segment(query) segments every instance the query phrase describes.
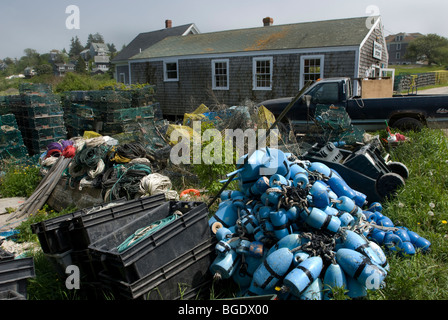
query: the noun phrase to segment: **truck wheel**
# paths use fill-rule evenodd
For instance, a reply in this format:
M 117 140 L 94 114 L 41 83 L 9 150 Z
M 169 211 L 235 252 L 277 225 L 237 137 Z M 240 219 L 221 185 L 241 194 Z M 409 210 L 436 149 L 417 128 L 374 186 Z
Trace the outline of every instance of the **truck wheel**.
M 398 129 L 402 131 L 416 131 L 416 132 L 420 131 L 423 127 L 424 126 L 422 122 L 417 119 L 408 117 L 403 118 L 399 119 L 393 123 L 392 127 Z
M 397 190 L 401 187 L 405 185 L 405 182 L 403 178 L 399 175 L 395 173 L 391 172 L 383 175 L 378 178 L 376 182 L 376 190 L 378 194 L 381 198 L 389 198 L 394 195 Z
M 403 163 L 399 162 L 388 162 L 387 165 L 390 171 L 399 175 L 405 180 L 409 178 L 409 171 L 408 169 Z

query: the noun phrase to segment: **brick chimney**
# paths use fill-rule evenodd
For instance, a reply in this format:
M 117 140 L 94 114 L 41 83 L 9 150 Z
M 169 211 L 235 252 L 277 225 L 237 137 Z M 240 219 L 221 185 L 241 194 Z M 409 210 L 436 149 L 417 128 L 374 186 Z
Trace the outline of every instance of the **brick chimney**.
M 263 22 L 264 26 L 271 26 L 273 23 L 273 18 L 267 17 L 263 19 Z
M 172 26 L 172 20 L 166 20 L 165 23 L 165 27 L 167 28 L 171 28 Z

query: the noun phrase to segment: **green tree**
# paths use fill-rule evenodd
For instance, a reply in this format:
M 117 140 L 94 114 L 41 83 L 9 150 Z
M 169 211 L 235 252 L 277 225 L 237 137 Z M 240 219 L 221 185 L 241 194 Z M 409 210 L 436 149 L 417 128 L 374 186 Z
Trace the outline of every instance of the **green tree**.
M 77 61 L 75 68 L 75 72 L 76 72 L 80 74 L 86 74 L 87 70 L 86 69 L 86 64 L 83 58 L 80 56 Z
M 24 50 L 25 56 L 24 56 L 20 59 L 25 63 L 26 67 L 32 67 L 39 64 L 40 60 L 40 55 L 36 50 L 29 48 L 28 48 Z
M 74 37 L 72 37 L 71 42 L 69 54 L 70 57 L 77 57 L 83 50 L 84 49 L 78 37 L 76 36 Z
M 93 34 L 89 34 L 88 37 L 86 45 L 84 48 L 89 50 L 91 43 L 104 43 L 104 38 L 101 34 L 97 32 L 98 33 Z
M 34 68 L 37 74 L 38 75 L 51 74 L 53 72 L 53 68 L 48 64 L 42 64 L 40 65 L 39 65 Z
M 439 65 L 448 63 L 448 39 L 439 35 L 435 34 L 429 34 L 418 38 L 414 40 L 409 44 L 407 49 L 406 58 L 411 59 L 426 61 L 428 62 L 428 65 L 435 64 Z

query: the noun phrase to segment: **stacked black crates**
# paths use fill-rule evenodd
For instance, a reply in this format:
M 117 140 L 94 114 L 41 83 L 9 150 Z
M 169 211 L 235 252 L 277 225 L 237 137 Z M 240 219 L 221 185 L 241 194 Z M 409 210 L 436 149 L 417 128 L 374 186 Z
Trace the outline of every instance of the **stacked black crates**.
M 34 257 L 26 257 L 24 258 L 16 257 L 12 254 L 0 248 L 0 300 L 26 300 L 27 296 L 27 283 L 29 278 L 35 278 L 35 272 Z
M 9 96 L 8 101 L 9 107 L 16 117 L 17 123 L 22 135 L 25 145 L 28 149 L 30 155 L 39 154 L 46 150 L 49 143 L 63 139 L 66 139 L 67 135 L 60 98 L 52 92 L 51 86 L 43 84 L 25 84 L 20 84 L 19 91 L 20 95 Z
M 17 124 L 15 116 L 12 114 L 8 114 L 4 115 L 0 115 L 0 160 L 18 160 L 25 159 L 28 155 L 28 151 L 24 144 L 21 132 Z
M 33 232 L 37 235 L 44 253 L 58 267 L 62 278 L 66 279 L 65 268 L 69 265 L 79 266 L 81 277 L 80 289 L 89 291 L 87 295 L 92 295 L 91 289 L 100 293 L 96 297 L 107 296 L 102 293 L 112 293 L 115 299 L 149 299 L 153 300 L 193 299 L 202 294 L 209 296 L 212 276 L 208 269 L 215 257 L 214 249 L 216 244 L 215 237 L 211 236 L 208 220 L 209 211 L 205 203 L 199 202 L 165 201 L 164 194 L 128 201 L 120 200 L 110 207 L 106 204 L 101 208 L 87 208 L 80 211 L 31 225 Z M 180 217 L 137 243 L 118 253 L 117 248 L 122 242 L 137 231 L 175 213 L 182 213 Z

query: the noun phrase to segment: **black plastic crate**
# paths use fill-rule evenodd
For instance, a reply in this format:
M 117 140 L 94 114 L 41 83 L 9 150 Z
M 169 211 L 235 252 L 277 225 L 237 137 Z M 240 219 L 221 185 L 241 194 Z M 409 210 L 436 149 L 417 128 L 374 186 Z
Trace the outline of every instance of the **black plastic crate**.
M 148 274 L 144 277 L 132 283 L 117 280 L 110 276 L 105 272 L 100 272 L 99 279 L 102 283 L 104 287 L 114 293 L 115 298 L 154 300 L 164 300 L 193 299 L 201 297 L 209 298 L 210 294 L 210 288 L 212 281 L 212 275 L 209 271 L 209 267 L 216 256 L 215 250 L 216 240 L 214 236 L 205 241 L 161 267 Z
M 0 249 L 0 263 L 6 261 L 13 260 L 15 258 L 14 254 L 7 251 L 1 248 Z
M 63 253 L 69 250 L 82 250 L 87 249 L 88 244 L 101 237 L 108 234 L 119 227 L 135 219 L 155 207 L 161 205 L 165 200 L 165 196 L 162 194 L 146 197 L 129 201 L 121 199 L 110 203 L 106 203 L 101 205 L 84 209 L 44 221 L 36 223 L 31 225 L 32 232 L 37 235 L 44 253 L 55 254 Z M 106 207 L 111 204 L 115 204 L 114 206 Z
M 122 205 L 115 206 L 89 214 L 83 214 L 78 216 L 73 220 L 73 224 L 69 228 L 69 233 L 71 245 L 74 250 L 82 250 L 87 249 L 89 245 L 104 237 L 109 235 L 114 231 L 127 224 L 139 218 L 155 208 L 163 205 L 166 201 L 164 194 L 157 194 L 157 195 L 124 202 L 121 200 L 117 201 Z
M 35 272 L 34 261 L 33 257 L 13 259 L 0 262 L 0 291 L 6 291 L 11 290 L 16 292 L 26 297 L 27 279 L 35 277 Z
M 101 261 L 105 270 L 111 276 L 129 283 L 133 283 L 193 248 L 210 237 L 210 229 L 208 225 L 208 208 L 204 202 L 182 202 L 170 201 L 155 209 L 147 214 L 93 243 L 89 247 L 93 261 Z M 149 226 L 155 222 L 169 217 L 177 210 L 182 211 L 182 216 L 121 252 L 116 248 L 138 230 Z
M 73 265 L 72 254 L 72 250 L 68 250 L 68 251 L 62 253 L 56 254 L 58 253 L 52 254 L 44 253 L 45 256 L 50 262 L 51 263 L 61 279 L 65 279 L 67 276 L 65 272 L 67 267 L 71 265 Z

